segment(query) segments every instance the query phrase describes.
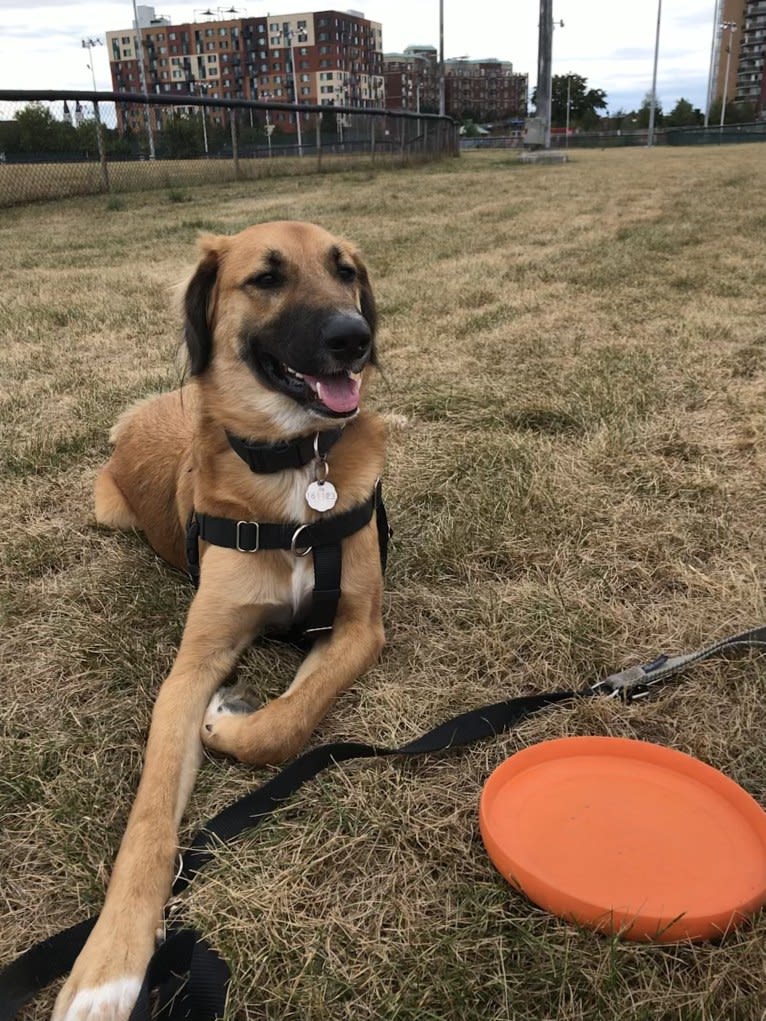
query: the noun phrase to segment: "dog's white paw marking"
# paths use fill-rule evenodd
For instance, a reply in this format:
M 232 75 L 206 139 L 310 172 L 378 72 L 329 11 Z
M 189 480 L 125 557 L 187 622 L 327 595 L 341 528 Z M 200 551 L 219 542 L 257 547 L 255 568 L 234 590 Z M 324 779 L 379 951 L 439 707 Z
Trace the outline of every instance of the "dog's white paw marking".
M 96 987 L 83 989 L 76 994 L 67 1009 L 54 1011 L 53 1021 L 127 1021 L 138 996 L 142 983 L 140 978 L 125 976 Z
M 224 715 L 239 715 L 253 713 L 259 708 L 252 703 L 240 687 L 219 689 L 212 698 L 208 706 L 204 717 L 202 730 L 203 734 L 210 734 L 214 731 L 216 722 Z

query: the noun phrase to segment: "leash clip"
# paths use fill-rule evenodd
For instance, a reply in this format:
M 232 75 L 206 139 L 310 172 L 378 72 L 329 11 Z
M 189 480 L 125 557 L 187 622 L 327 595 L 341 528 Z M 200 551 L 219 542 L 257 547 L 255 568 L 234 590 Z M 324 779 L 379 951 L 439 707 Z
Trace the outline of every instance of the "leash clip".
M 669 661 L 667 655 L 661 655 L 649 664 L 643 665 L 635 665 L 609 675 L 590 687 L 592 691 L 606 693 L 608 698 L 620 698 L 624 703 L 628 704 L 648 696 L 651 687 L 662 679 L 663 673 L 659 673 L 655 678 L 650 675 Z

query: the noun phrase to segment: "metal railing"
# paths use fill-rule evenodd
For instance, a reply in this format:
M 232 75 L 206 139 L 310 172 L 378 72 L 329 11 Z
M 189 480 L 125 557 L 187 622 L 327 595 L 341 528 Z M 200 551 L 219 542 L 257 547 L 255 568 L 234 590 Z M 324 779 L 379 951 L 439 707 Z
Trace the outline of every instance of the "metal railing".
M 365 164 L 395 166 L 459 155 L 458 126 L 451 118 L 408 111 L 346 106 L 320 106 L 241 100 L 223 100 L 197 95 L 148 95 L 132 93 L 0 90 L 0 207 L 68 196 L 164 188 L 182 188 L 188 185 L 340 170 Z

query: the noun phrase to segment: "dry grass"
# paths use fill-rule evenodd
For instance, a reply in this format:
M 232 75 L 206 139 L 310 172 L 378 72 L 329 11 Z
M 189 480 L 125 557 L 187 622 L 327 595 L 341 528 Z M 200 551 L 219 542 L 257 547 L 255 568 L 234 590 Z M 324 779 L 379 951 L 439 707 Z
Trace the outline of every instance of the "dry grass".
M 179 379 L 171 289 L 190 266 L 199 229 L 234 231 L 255 220 L 286 217 L 314 219 L 362 243 L 378 284 L 385 372 L 372 401 L 411 419 L 393 438 L 386 487 L 395 530 L 386 608 L 389 644 L 382 662 L 342 700 L 315 736 L 400 743 L 451 714 L 510 694 L 583 684 L 623 664 L 700 644 L 764 620 L 762 580 L 766 545 L 766 324 L 762 276 L 766 257 L 763 149 L 583 152 L 565 167 L 523 168 L 504 153 L 473 154 L 429 169 L 198 188 L 182 206 L 157 195 L 126 197 L 120 210 L 97 198 L 11 211 L 3 220 L 2 521 L 3 628 L 0 742 L 1 959 L 98 908 L 138 774 L 153 695 L 172 660 L 190 593 L 135 536 L 103 533 L 93 527 L 89 488 L 113 418 L 129 400 Z M 476 800 L 487 773 L 518 746 L 561 734 L 618 734 L 659 741 L 702 757 L 766 800 L 764 664 L 754 660 L 707 664 L 645 702 L 626 709 L 607 701 L 551 711 L 505 738 L 427 761 L 347 765 L 312 783 L 252 838 L 223 850 L 182 900 L 181 912 L 212 937 L 234 968 L 231 1018 L 494 1021 L 758 1021 L 764 1008 L 763 916 L 718 946 L 640 947 L 583 933 L 537 911 L 494 874 L 477 835 Z M 187 815 L 186 833 L 263 777 L 235 764 L 206 763 Z M 250 651 L 242 672 L 265 697 L 280 691 L 295 669 L 295 653 L 269 646 Z

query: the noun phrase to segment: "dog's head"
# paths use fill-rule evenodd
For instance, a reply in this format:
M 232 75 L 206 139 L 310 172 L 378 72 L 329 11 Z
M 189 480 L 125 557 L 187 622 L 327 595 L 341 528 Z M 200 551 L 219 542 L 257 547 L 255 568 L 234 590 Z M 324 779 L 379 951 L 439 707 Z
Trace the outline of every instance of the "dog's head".
M 205 236 L 200 239 L 201 260 L 185 294 L 185 337 L 192 375 L 210 380 L 219 392 L 228 394 L 241 412 L 265 415 L 288 431 L 315 426 L 318 418 L 327 420 L 351 418 L 358 410 L 361 385 L 368 367 L 375 364 L 376 308 L 366 268 L 355 246 L 312 224 L 288 221 L 259 224 L 232 236 Z

